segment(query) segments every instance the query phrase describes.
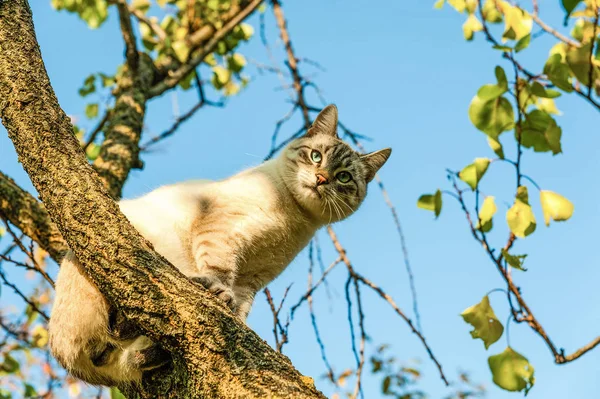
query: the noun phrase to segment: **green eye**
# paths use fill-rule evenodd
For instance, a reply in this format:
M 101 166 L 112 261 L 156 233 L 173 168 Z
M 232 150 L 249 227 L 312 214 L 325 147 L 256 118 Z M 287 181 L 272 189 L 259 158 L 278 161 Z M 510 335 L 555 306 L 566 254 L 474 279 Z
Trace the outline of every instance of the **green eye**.
M 320 152 L 316 150 L 312 150 L 311 154 L 311 158 L 313 162 L 317 163 L 321 162 L 322 158 L 322 156 Z
M 349 172 L 343 171 L 339 173 L 338 173 L 336 177 L 342 183 L 347 183 L 352 180 L 352 176 Z

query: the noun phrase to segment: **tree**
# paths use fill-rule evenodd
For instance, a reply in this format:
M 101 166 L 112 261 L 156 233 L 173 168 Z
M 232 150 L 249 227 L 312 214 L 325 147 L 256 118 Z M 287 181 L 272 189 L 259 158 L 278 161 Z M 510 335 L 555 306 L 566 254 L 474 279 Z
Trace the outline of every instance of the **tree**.
M 111 9 L 118 15 L 125 52 L 122 64 L 109 73 L 92 73 L 78 92 L 86 100 L 99 93 L 109 101 L 90 101 L 85 108 L 86 116 L 98 124 L 87 133 L 78 121 L 74 126 L 59 106 L 43 66 L 26 0 L 6 0 L 0 4 L 0 116 L 42 201 L 37 200 L 0 171 L 0 216 L 4 222 L 5 247 L 0 259 L 0 281 L 21 299 L 23 315 L 13 320 L 0 314 L 0 375 L 17 384 L 8 391 L 0 387 L 0 397 L 52 397 L 61 383 L 80 390 L 47 355 L 45 321 L 53 281 L 48 262 L 59 261 L 69 246 L 75 251 L 92 279 L 116 308 L 174 354 L 173 369 L 146 377 L 142 389 L 123 388 L 127 397 L 321 397 L 311 378 L 301 376 L 281 353 L 289 342 L 294 313 L 303 306 L 308 310 L 326 372 L 325 377 L 340 395 L 372 397 L 363 387 L 368 370 L 379 384 L 381 395 L 409 399 L 426 397 L 417 384 L 421 374 L 419 368 L 392 355 L 387 344 L 376 345 L 369 356 L 370 335 L 365 322 L 365 295 L 371 295 L 407 325 L 443 382 L 453 382 L 448 398 L 480 397 L 486 391 L 462 373 L 457 381 L 447 376 L 421 328 L 416 288 L 399 217 L 379 176 L 378 183 L 398 232 L 411 290 L 414 318 L 398 306 L 395 299 L 355 264 L 333 228 L 326 229 L 336 254 L 329 267 L 324 266 L 318 239 L 309 246 L 308 288 L 292 304 L 289 286 L 280 296 L 266 288 L 265 297 L 273 314 L 274 351 L 247 327 L 240 325 L 223 306 L 178 273 L 134 231 L 114 206 L 132 169 L 142 169 L 141 154 L 172 136 L 202 109 L 222 106 L 250 83 L 242 43 L 254 39 L 254 29 L 243 21 L 252 14 L 260 14 L 261 42 L 269 55 L 270 65 L 256 64 L 257 71 L 276 74 L 290 98 L 290 111 L 276 123 L 268 158 L 305 131 L 321 107 L 315 105 L 323 94 L 305 69 L 321 66 L 296 54 L 280 1 L 144 0 L 52 0 L 53 7 L 77 15 L 93 29 L 102 28 Z M 523 267 L 524 256 L 511 252 L 516 237 L 531 234 L 530 201 L 522 185 L 531 178 L 521 174 L 523 147 L 545 152 L 559 152 L 561 130 L 553 117 L 555 93 L 572 91 L 597 109 L 596 76 L 597 6 L 592 2 L 564 2 L 567 11 L 586 22 L 577 22 L 571 38 L 539 20 L 537 2 L 532 13 L 502 1 L 447 1 L 450 5 L 468 17 L 463 29 L 467 40 L 481 30 L 514 69 L 514 82 L 502 68 L 496 70 L 497 84 L 483 86 L 470 109 L 474 125 L 486 134 L 499 159 L 479 158 L 460 172 L 448 171 L 453 191 L 441 190 L 420 198 L 419 205 L 440 214 L 443 195 L 454 195 L 469 219 L 469 230 L 488 254 L 508 285 L 506 293 L 514 321 L 527 323 L 548 343 L 556 359 L 571 360 L 595 346 L 597 339 L 570 358 L 557 350 L 532 314 L 509 269 Z M 343 283 L 354 364 L 340 371 L 331 365 L 315 313 L 314 293 L 329 289 L 328 282 L 333 271 L 342 268 L 347 273 Z M 480 181 L 490 167 L 500 162 L 512 163 L 517 169 L 517 189 L 509 225 L 512 234 L 505 251 L 491 250 L 489 230 L 498 207 L 489 195 L 480 203 Z M 142 133 L 149 120 L 145 108 L 162 94 L 196 90 L 198 102 L 174 121 L 172 127 L 144 142 Z M 510 348 L 489 360 L 493 381 L 504 389 L 527 391 L 533 386 L 533 368 L 523 356 Z M 530 18 L 544 31 L 566 44 L 542 74 L 529 73 L 517 60 L 517 53 L 534 44 Z M 488 296 L 461 315 L 474 329 L 472 336 L 483 340 L 486 348 L 506 333 L 491 307 Z M 558 220 L 570 217 L 568 203 L 561 197 L 547 192 L 541 201 L 550 219 Z M 264 25 L 271 10 L 285 59 L 281 66 L 275 61 Z M 339 131 L 361 151 L 369 138 L 352 130 L 341 120 Z M 19 372 L 26 351 L 43 377 L 34 382 Z M 503 159 L 507 145 L 503 131 L 514 129 L 518 158 L 511 162 Z M 11 276 L 14 268 L 36 275 L 40 283 L 33 290 Z M 490 23 L 504 21 L 510 46 L 493 38 Z M 470 190 L 475 198 L 475 221 L 465 199 Z M 298 120 L 298 127 L 283 139 L 283 129 Z M 591 56 L 579 61 L 578 42 Z M 198 330 L 208 339 L 198 340 Z M 85 387 L 85 395 L 96 394 Z
M 241 73 L 247 61 L 236 50 L 239 43 L 250 39 L 254 30 L 241 22 L 258 8 L 263 1 L 158 1 L 168 12 L 161 22 L 147 14 L 154 5 L 148 1 L 53 1 L 53 6 L 77 14 L 92 28 L 101 27 L 111 6 L 117 9 L 125 50 L 125 61 L 113 75 L 101 73 L 89 75 L 79 93 L 83 98 L 95 92 L 99 83 L 113 98 L 105 108 L 94 102 L 86 105 L 86 115 L 93 120 L 102 111 L 104 116 L 88 136 L 71 122 L 59 106 L 46 74 L 36 40 L 29 6 L 25 0 L 13 0 L 0 4 L 1 71 L 2 103 L 0 115 L 23 165 L 40 196 L 41 204 L 6 175 L 0 175 L 1 215 L 12 241 L 0 260 L 42 275 L 48 285 L 40 298 L 38 291 L 28 295 L 2 272 L 1 278 L 27 305 L 27 320 L 19 323 L 1 322 L 8 339 L 15 342 L 4 349 L 3 374 L 18 374 L 20 364 L 12 354 L 34 348 L 45 349 L 48 334 L 42 324 L 29 331 L 34 317 L 48 318 L 44 309 L 53 279 L 45 270 L 45 253 L 58 263 L 68 248 L 74 251 L 92 280 L 115 308 L 173 354 L 174 363 L 167 375 L 163 369 L 145 378 L 143 387 L 121 387 L 127 397 L 322 397 L 311 379 L 301 376 L 284 356 L 276 352 L 201 289 L 191 283 L 158 254 L 127 222 L 115 204 L 131 169 L 143 167 L 139 152 L 173 134 L 181 124 L 204 106 L 220 106 L 222 102 L 207 100 L 198 69 L 202 62 L 212 68 L 211 86 L 227 97 L 236 94 L 248 81 Z M 360 290 L 365 287 L 374 291 L 406 322 L 424 346 L 446 383 L 446 376 L 422 334 L 386 292 L 354 269 L 332 228 L 327 229 L 340 257 L 306 293 L 294 308 L 312 300 L 312 294 L 335 265 L 344 264 L 349 272 L 346 287 L 349 310 L 352 305 L 350 287 L 354 290 L 359 312 L 360 350 L 352 346 L 357 360 L 353 397 L 361 393 L 361 377 L 365 362 L 365 335 Z M 144 144 L 140 144 L 147 102 L 174 88 L 189 89 L 194 81 L 200 100 L 168 130 Z M 310 105 L 303 92 L 311 83 L 298 72 L 298 58 L 294 55 L 281 5 L 275 0 L 270 3 L 286 50 L 295 98 L 291 113 L 302 112 L 302 129 L 272 149 L 269 157 L 310 126 L 312 115 L 321 109 Z M 386 392 L 393 376 L 399 388 L 412 381 L 406 376 L 417 371 L 391 370 L 393 362 L 386 362 L 384 382 Z M 48 360 L 42 365 L 49 381 L 44 397 L 50 397 L 59 377 Z M 273 305 L 279 353 L 285 343 L 289 322 L 283 326 Z M 38 396 L 37 386 L 23 381 L 24 396 Z M 361 136 L 339 125 L 360 149 Z M 336 384 L 350 375 L 346 371 L 335 377 L 330 367 L 329 379 Z M 16 260 L 8 255 L 17 247 L 28 260 Z M 132 19 L 138 24 L 142 39 L 137 41 Z M 277 123 L 274 143 L 279 129 L 290 116 Z M 32 240 L 25 246 L 24 236 Z M 145 52 L 138 48 L 140 40 Z M 267 298 L 273 303 L 268 289 Z
M 547 227 L 553 222 L 567 221 L 573 214 L 574 204 L 562 195 L 541 187 L 533 178 L 524 172 L 523 159 L 530 151 L 555 155 L 562 153 L 561 140 L 563 132 L 554 116 L 560 114 L 554 100 L 564 94 L 572 93 L 600 112 L 600 30 L 599 26 L 600 4 L 597 0 L 561 0 L 565 13 L 564 26 L 575 20 L 570 35 L 564 34 L 540 18 L 540 4 L 533 0 L 530 11 L 523 6 L 500 0 L 449 0 L 448 4 L 467 17 L 462 27 L 466 41 L 473 41 L 475 32 L 481 32 L 485 38 L 510 66 L 509 74 L 500 65 L 495 68 L 496 83 L 482 85 L 471 102 L 468 112 L 470 120 L 475 127 L 486 135 L 487 141 L 497 158 L 479 157 L 459 171 L 446 169 L 451 189 L 423 195 L 418 200 L 418 207 L 434 212 L 437 219 L 442 209 L 442 197 L 447 196 L 457 201 L 465 215 L 471 235 L 486 253 L 494 266 L 499 272 L 506 287 L 489 291 L 481 302 L 465 310 L 462 315 L 465 321 L 473 326 L 472 338 L 483 340 L 486 349 L 500 339 L 505 330 L 490 305 L 489 296 L 494 290 L 506 294 L 510 315 L 507 323 L 526 323 L 546 344 L 556 364 L 565 364 L 576 360 L 600 344 L 600 335 L 569 354 L 557 346 L 533 312 L 533 308 L 525 299 L 525 293 L 517 283 L 518 273 L 528 271 L 524 266 L 527 254 L 515 254 L 513 249 L 517 240 L 525 239 L 536 231 L 537 225 L 533 209 L 537 204 L 529 197 L 528 186 L 539 192 L 539 204 Z M 484 195 L 479 186 L 488 169 L 502 163 L 508 163 L 514 167 L 514 201 L 505 216 L 509 234 L 504 244 L 490 238 L 490 231 L 498 224 L 492 221 L 498 209 L 493 195 Z M 528 392 L 534 385 L 534 368 L 523 355 L 516 352 L 509 345 L 503 352 L 489 357 L 488 362 L 495 383 L 505 390 Z M 541 71 L 532 71 L 520 61 L 522 54 L 542 34 L 552 35 L 555 42 Z M 516 147 L 512 157 L 505 156 L 504 147 L 507 141 Z M 504 24 L 501 37 L 496 36 L 492 24 Z M 514 140 L 509 140 L 503 132 L 514 131 Z M 446 1 L 440 0 L 435 3 L 435 8 L 441 8 Z M 470 207 L 466 196 L 474 196 Z M 538 26 L 539 32 L 532 32 L 534 26 Z

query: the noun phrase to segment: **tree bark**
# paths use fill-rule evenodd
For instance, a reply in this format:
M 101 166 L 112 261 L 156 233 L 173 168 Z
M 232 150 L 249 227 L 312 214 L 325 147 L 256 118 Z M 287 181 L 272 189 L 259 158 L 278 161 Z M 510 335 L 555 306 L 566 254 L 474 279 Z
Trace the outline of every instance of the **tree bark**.
M 43 205 L 30 194 L 18 186 L 11 178 L 0 172 L 0 216 L 4 217 L 14 225 L 18 227 L 23 233 L 32 239 L 43 249 L 58 263 L 66 253 L 68 249 L 67 245 L 61 235 L 56 226 L 51 220 Z
M 84 271 L 108 300 L 156 341 L 172 353 L 174 360 L 172 368 L 144 379 L 142 387 L 125 389 L 128 397 L 155 398 L 251 398 L 322 398 L 310 380 L 301 376 L 286 357 L 276 352 L 244 325 L 223 305 L 180 273 L 152 248 L 127 221 L 90 165 L 74 135 L 70 121 L 60 107 L 48 79 L 35 35 L 30 9 L 26 0 L 0 0 L 0 115 L 23 165 L 39 194 L 49 215 L 81 263 Z

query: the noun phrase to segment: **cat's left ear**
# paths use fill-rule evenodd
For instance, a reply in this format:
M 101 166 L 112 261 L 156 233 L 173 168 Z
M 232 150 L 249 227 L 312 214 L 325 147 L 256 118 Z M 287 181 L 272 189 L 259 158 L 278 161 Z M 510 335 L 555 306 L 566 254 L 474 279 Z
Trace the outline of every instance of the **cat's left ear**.
M 313 136 L 317 134 L 324 134 L 332 136 L 337 138 L 338 113 L 336 105 L 330 104 L 321 111 L 316 118 L 312 125 L 309 129 L 306 134 L 308 137 Z
M 369 182 L 374 178 L 377 172 L 385 163 L 391 155 L 392 149 L 390 148 L 386 148 L 384 149 L 360 156 L 360 160 L 361 160 L 366 169 L 366 181 Z

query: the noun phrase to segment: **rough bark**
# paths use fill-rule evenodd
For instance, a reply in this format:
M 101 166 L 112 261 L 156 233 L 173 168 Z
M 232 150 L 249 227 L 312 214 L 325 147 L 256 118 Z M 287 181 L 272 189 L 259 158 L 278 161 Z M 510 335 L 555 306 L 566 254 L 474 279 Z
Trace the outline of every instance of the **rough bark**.
M 56 261 L 60 261 L 68 249 L 67 245 L 62 237 L 55 224 L 53 223 L 43 205 L 30 194 L 18 186 L 11 178 L 0 172 L 0 214 L 21 230 L 26 235 L 32 239 Z
M 26 0 L 0 0 L 0 116 L 15 146 L 18 155 L 56 226 L 82 264 L 84 270 L 109 301 L 174 355 L 173 368 L 145 379 L 142 388 L 127 390 L 127 395 L 148 398 L 185 398 L 208 397 L 234 398 L 265 397 L 306 398 L 323 397 L 310 382 L 296 371 L 287 358 L 271 349 L 263 340 L 236 319 L 234 315 L 205 291 L 192 283 L 152 249 L 128 222 L 90 165 L 74 136 L 70 120 L 60 108 L 47 76 L 34 32 L 30 9 Z

